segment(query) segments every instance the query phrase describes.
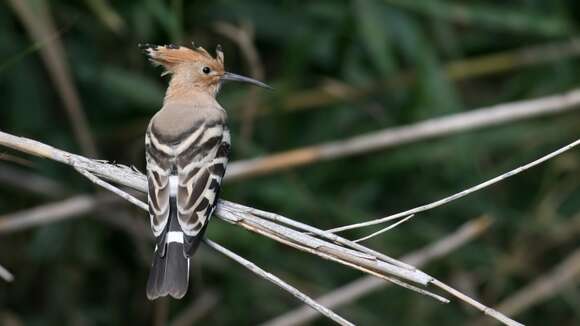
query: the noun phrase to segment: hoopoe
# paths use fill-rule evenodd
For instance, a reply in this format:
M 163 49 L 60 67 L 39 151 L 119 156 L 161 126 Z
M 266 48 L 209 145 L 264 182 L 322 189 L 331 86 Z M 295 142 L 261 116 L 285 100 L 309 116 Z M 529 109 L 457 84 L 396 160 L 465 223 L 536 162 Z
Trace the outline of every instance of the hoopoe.
M 162 75 L 171 74 L 163 105 L 150 121 L 145 137 L 148 187 L 148 201 L 150 221 L 156 244 L 152 265 L 147 285 L 147 296 L 150 300 L 169 295 L 175 298 L 182 298 L 187 292 L 189 276 L 190 260 L 200 243 L 216 205 L 222 179 L 225 173 L 230 149 L 230 134 L 226 123 L 227 113 L 215 99 L 223 81 L 231 80 L 250 83 L 262 87 L 271 88 L 263 82 L 224 71 L 224 55 L 219 45 L 214 59 L 203 47 L 188 48 L 171 44 L 163 46 L 147 44 L 139 44 L 151 61 L 166 68 Z

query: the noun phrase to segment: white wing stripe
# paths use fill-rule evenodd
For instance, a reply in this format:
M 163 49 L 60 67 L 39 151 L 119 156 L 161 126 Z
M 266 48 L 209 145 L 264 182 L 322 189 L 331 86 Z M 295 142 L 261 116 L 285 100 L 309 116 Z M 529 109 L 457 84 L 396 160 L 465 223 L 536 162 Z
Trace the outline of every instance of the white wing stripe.
M 200 133 L 204 132 L 205 128 L 204 126 L 199 127 L 196 131 L 180 142 L 176 149 L 175 148 L 176 153 L 181 153 L 185 150 L 190 147 L 193 142 L 199 137 Z
M 151 131 L 149 135 L 150 140 L 153 147 L 157 150 L 166 154 L 167 155 L 173 156 L 174 155 L 174 151 L 172 147 L 168 145 L 164 144 L 161 143 L 155 136 Z

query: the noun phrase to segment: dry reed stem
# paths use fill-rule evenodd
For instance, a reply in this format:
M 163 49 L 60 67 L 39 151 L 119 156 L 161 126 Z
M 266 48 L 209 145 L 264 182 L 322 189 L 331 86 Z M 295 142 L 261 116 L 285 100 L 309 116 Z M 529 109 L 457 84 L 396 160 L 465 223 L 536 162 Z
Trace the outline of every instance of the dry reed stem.
M 422 267 L 429 262 L 446 256 L 453 251 L 461 247 L 481 234 L 488 230 L 492 222 L 490 218 L 484 216 L 468 222 L 463 225 L 455 232 L 429 245 L 401 258 L 401 260 L 407 263 L 418 267 Z M 350 303 L 372 292 L 389 286 L 390 284 L 372 276 L 365 276 L 340 287 L 320 297 L 316 298 L 317 301 L 332 309 L 337 308 Z M 301 325 L 310 322 L 318 317 L 318 314 L 307 306 L 301 306 L 262 324 L 262 326 L 290 326 Z
M 118 200 L 111 196 L 78 195 L 58 202 L 42 205 L 15 213 L 4 215 L 0 215 L 0 234 L 15 232 L 34 226 L 56 222 L 75 217 L 87 213 L 96 209 L 101 205 Z
M 567 151 L 572 149 L 580 144 L 580 139 L 578 139 L 573 142 L 536 160 L 481 183 L 452 195 L 431 203 L 385 217 L 364 222 L 348 225 L 327 230 L 329 232 L 337 232 L 370 226 L 383 223 L 408 216 L 408 215 L 415 214 L 422 212 L 444 205 L 468 195 L 474 192 L 481 190 L 515 175 L 551 159 Z
M 544 116 L 560 114 L 571 111 L 580 111 L 580 89 L 575 89 L 565 93 L 534 99 L 502 104 L 473 110 L 465 112 L 427 120 L 404 126 L 385 129 L 353 137 L 348 139 L 319 144 L 261 157 L 234 162 L 229 164 L 226 174 L 226 180 L 236 180 L 273 173 L 279 171 L 322 161 L 326 161 L 375 151 L 424 140 L 501 124 Z
M 521 68 L 569 59 L 580 55 L 580 38 L 572 38 L 565 41 L 548 43 L 477 56 L 450 62 L 444 66 L 443 70 L 449 79 L 456 82 L 515 70 Z M 386 88 L 397 88 L 408 86 L 416 79 L 414 71 L 406 71 L 386 80 L 380 80 L 370 86 L 362 87 L 353 86 L 334 80 L 328 80 L 316 89 L 295 92 L 285 100 L 284 107 L 290 111 L 302 110 L 319 107 L 329 107 L 334 104 L 346 101 L 353 101 L 380 92 L 384 92 Z M 268 107 L 264 107 L 259 111 L 264 113 L 273 111 Z

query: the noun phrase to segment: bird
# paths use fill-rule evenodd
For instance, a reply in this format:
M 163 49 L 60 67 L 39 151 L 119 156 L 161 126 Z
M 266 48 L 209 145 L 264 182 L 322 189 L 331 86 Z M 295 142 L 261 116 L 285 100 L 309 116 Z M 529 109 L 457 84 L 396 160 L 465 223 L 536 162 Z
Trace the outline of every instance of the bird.
M 230 134 L 227 123 L 227 112 L 217 101 L 216 97 L 224 81 L 246 82 L 261 87 L 271 89 L 267 84 L 254 79 L 224 71 L 224 56 L 221 46 L 217 46 L 214 58 L 202 47 L 197 47 L 192 43 L 192 48 L 173 44 L 157 45 L 147 43 L 138 45 L 154 65 L 162 66 L 165 70 L 162 75 L 171 75 L 161 109 L 150 119 L 145 136 L 145 152 L 148 189 L 148 210 L 152 232 L 155 238 L 155 247 L 146 289 L 147 299 L 152 300 L 167 296 L 179 299 L 184 297 L 188 289 L 190 262 L 204 235 L 216 206 L 230 151 Z

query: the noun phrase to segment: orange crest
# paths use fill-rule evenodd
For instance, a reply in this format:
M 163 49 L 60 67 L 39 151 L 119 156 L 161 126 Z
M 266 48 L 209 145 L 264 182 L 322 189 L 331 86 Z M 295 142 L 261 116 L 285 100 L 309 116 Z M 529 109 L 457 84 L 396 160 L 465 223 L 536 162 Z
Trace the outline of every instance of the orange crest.
M 193 49 L 186 47 L 173 44 L 163 45 L 163 46 L 146 43 L 138 45 L 148 57 L 153 64 L 162 66 L 167 70 L 162 75 L 175 72 L 182 64 L 193 63 L 202 63 L 210 67 L 215 71 L 224 71 L 224 56 L 220 45 L 217 46 L 216 51 L 216 56 L 214 59 L 203 47 L 195 47 L 192 42 Z

